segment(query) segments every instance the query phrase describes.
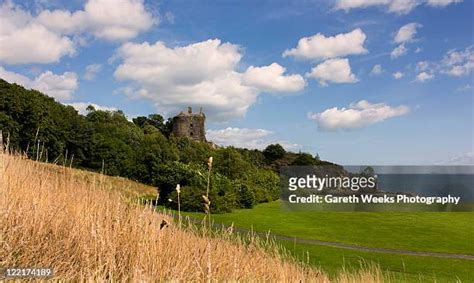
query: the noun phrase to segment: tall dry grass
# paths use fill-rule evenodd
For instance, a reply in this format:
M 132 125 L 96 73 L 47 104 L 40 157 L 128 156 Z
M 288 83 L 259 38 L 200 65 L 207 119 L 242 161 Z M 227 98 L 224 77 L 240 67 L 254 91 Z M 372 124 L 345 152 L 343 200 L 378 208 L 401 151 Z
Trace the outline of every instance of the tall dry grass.
M 92 182 L 78 177 L 73 169 L 33 162 L 17 156 L 0 154 L 0 202 L 1 206 L 0 227 L 0 261 L 1 267 L 53 267 L 55 278 L 67 280 L 148 281 L 178 280 L 183 281 L 227 281 L 231 280 L 250 281 L 297 281 L 328 282 L 329 278 L 324 273 L 298 263 L 264 247 L 257 241 L 245 245 L 222 236 L 205 237 L 196 232 L 180 228 L 172 223 L 172 219 L 165 215 L 157 213 L 151 208 L 132 204 L 116 191 L 107 189 L 107 182 L 101 182 L 98 178 Z M 356 274 L 344 273 L 334 280 L 340 282 L 382 282 L 382 275 L 376 271 L 363 271 Z M 172 224 L 160 229 L 163 218 Z

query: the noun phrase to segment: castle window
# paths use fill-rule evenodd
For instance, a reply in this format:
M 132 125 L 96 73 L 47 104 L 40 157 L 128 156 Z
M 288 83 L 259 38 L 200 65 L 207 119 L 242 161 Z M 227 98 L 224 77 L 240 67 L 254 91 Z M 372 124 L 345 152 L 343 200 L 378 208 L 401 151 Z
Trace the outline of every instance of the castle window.
M 190 123 L 190 128 L 193 128 L 193 123 Z
M 190 136 L 193 136 L 193 132 L 190 132 Z

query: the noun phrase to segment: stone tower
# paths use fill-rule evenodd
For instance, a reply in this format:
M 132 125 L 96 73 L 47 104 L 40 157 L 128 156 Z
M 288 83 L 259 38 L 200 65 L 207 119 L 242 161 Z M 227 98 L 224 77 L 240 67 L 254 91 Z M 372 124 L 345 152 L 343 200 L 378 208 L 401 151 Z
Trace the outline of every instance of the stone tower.
M 173 122 L 172 135 L 176 137 L 187 137 L 194 140 L 204 142 L 202 141 L 206 141 L 205 134 L 205 115 L 202 111 L 202 107 L 198 113 L 193 113 L 191 107 L 188 107 L 187 113 L 181 112 L 173 118 Z

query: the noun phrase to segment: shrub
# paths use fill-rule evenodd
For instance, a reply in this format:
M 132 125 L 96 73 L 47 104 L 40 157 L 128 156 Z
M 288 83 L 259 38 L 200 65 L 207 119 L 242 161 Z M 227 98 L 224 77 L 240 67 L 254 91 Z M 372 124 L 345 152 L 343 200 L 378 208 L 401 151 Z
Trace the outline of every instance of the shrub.
M 212 213 L 220 213 L 229 212 L 238 207 L 238 200 L 237 191 L 234 182 L 219 174 L 214 174 L 211 179 L 211 185 L 209 193 L 209 199 L 211 200 L 211 204 L 210 208 Z M 190 186 L 181 187 L 180 200 L 182 210 L 188 211 L 203 212 L 203 200 L 202 196 L 206 194 L 206 187 L 202 186 L 188 185 Z M 163 201 L 166 206 L 177 210 L 177 194 L 175 190 L 172 190 Z
M 205 188 L 205 179 L 203 174 L 204 170 L 195 165 L 191 164 L 185 164 L 178 161 L 168 162 L 159 164 L 154 168 L 153 175 L 153 184 L 159 187 L 162 200 L 166 199 L 171 192 L 173 191 L 177 184 L 179 184 L 184 187 L 189 186 L 193 186 L 199 188 Z
M 246 185 L 243 184 L 239 187 L 238 192 L 238 200 L 239 208 L 245 208 L 250 209 L 251 207 L 252 209 L 255 204 L 255 195 L 253 191 L 246 186 Z

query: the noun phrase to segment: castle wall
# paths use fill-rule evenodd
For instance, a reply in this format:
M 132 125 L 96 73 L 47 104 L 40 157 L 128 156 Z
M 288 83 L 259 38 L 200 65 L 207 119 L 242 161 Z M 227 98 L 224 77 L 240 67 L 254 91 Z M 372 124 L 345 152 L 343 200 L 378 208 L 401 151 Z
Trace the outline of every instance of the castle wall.
M 199 141 L 206 141 L 205 134 L 205 117 L 203 113 L 195 114 L 187 114 L 179 113 L 181 114 L 173 118 L 173 128 L 172 132 L 173 136 L 180 137 L 187 137 L 194 140 Z

